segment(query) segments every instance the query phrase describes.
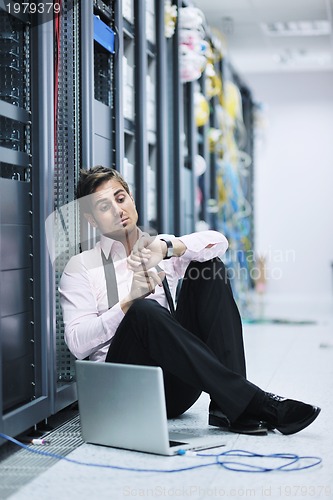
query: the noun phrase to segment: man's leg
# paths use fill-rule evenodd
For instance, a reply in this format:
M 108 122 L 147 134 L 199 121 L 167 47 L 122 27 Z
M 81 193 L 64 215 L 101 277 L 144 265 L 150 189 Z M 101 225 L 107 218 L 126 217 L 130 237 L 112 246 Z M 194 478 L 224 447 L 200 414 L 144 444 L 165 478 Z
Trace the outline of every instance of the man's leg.
M 234 300 L 224 264 L 219 258 L 204 262 L 191 262 L 186 271 L 178 298 L 176 314 L 176 318 L 183 326 L 201 339 L 206 345 L 210 347 L 221 363 L 234 372 L 246 377 L 246 370 L 241 319 L 237 306 Z
M 178 299 L 176 317 L 183 326 L 201 339 L 205 344 L 209 346 L 217 357 L 226 367 L 246 378 L 246 369 L 241 318 L 234 299 L 224 264 L 220 259 L 216 258 L 205 262 L 191 262 L 187 268 Z M 218 409 L 218 405 L 211 399 L 210 410 Z
M 238 309 L 235 303 L 224 265 L 218 258 L 205 263 L 191 262 L 186 272 L 180 294 L 177 307 L 177 317 L 183 326 L 192 331 L 210 347 L 222 364 L 237 373 L 245 377 L 246 373 L 241 321 Z M 320 408 L 271 394 L 258 390 L 242 415 L 230 424 L 223 413 L 227 413 L 211 392 L 211 398 L 209 423 L 227 428 L 236 432 L 259 433 L 266 427 L 270 429 L 276 428 L 285 435 L 298 432 L 310 424 L 319 414 Z M 233 396 L 238 399 L 238 393 Z
M 106 361 L 111 362 L 142 364 L 151 364 L 161 366 L 167 379 L 169 373 L 184 384 L 184 390 L 180 391 L 182 398 L 189 391 L 188 399 L 183 410 L 177 413 L 181 413 L 194 402 L 202 391 L 208 392 L 231 421 L 235 420 L 245 409 L 256 394 L 262 391 L 256 386 L 245 379 L 242 375 L 235 373 L 223 365 L 209 347 L 201 340 L 186 329 L 163 307 L 153 300 L 144 299 L 134 302 L 121 323 L 111 344 Z M 173 414 L 176 408 L 171 408 L 169 414 Z M 174 384 L 170 383 L 171 392 Z

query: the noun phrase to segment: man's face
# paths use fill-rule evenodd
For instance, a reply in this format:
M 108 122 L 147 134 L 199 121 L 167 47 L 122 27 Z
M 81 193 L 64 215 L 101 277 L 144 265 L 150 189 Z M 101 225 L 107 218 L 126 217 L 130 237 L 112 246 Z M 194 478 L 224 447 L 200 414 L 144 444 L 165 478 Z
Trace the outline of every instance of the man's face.
M 92 214 L 85 214 L 89 222 L 94 226 L 98 226 L 101 233 L 114 239 L 122 239 L 136 229 L 136 225 L 138 217 L 133 197 L 127 193 L 123 186 L 117 180 L 109 180 L 100 185 L 91 196 L 90 202 L 92 209 Z

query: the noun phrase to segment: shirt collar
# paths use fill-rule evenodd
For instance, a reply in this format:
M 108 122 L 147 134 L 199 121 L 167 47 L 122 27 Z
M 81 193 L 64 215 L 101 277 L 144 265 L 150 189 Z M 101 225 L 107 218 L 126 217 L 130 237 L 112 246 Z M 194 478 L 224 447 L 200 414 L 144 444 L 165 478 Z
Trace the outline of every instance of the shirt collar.
M 126 253 L 124 248 L 122 244 L 116 240 L 110 238 L 103 235 L 101 235 L 100 242 L 100 246 L 106 258 L 108 259 L 110 255 L 110 253 L 113 259 L 117 256 L 120 258 L 124 258 L 124 254 L 126 257 Z
M 100 246 L 106 258 L 108 258 L 110 254 L 111 250 L 112 247 L 115 242 L 116 241 L 112 239 L 104 236 L 105 235 L 101 235 L 100 240 Z
M 123 251 L 124 253 L 123 245 L 116 240 L 113 239 L 105 236 L 106 235 L 101 235 L 100 240 L 100 246 L 106 258 L 108 258 L 111 252 L 112 258 L 116 253 L 121 257 L 123 257 Z M 138 238 L 140 238 L 143 234 L 143 233 L 138 227 Z

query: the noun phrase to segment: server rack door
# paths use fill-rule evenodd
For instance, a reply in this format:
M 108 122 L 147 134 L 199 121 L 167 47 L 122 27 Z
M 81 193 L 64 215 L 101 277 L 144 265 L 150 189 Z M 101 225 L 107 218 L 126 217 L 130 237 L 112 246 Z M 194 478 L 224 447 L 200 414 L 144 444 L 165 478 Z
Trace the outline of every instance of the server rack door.
M 33 32 L 40 28 L 32 28 L 28 15 L 9 13 L 4 4 L 0 10 L 0 65 L 2 77 L 0 83 L 0 298 L 0 419 L 3 431 L 8 434 L 15 435 L 49 415 L 49 406 L 46 369 L 46 356 L 47 332 L 41 330 L 41 309 L 37 291 L 39 283 L 37 278 L 40 274 L 39 243 L 35 235 L 40 233 L 39 204 L 35 204 L 34 197 L 38 197 L 38 153 L 35 147 L 38 142 L 38 127 L 34 128 L 33 119 L 32 90 L 37 81 L 32 71 L 32 62 L 37 53 Z

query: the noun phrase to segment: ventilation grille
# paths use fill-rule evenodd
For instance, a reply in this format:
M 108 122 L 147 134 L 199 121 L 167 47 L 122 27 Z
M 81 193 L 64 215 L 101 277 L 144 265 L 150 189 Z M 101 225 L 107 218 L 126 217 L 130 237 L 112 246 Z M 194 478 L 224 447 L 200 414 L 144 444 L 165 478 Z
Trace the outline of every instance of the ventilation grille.
M 40 475 L 59 461 L 58 459 L 35 454 L 10 444 L 1 446 L 0 457 L 0 473 L 1 477 L 0 488 L 0 498 L 4 499 L 8 498 L 23 487 L 29 482 Z M 66 456 L 80 446 L 83 442 L 81 437 L 79 416 L 78 416 L 64 424 L 57 429 L 49 433 L 46 437 L 51 443 L 42 449 L 55 455 Z
M 74 0 L 66 0 L 63 4 L 63 11 L 60 17 L 60 38 L 58 58 L 58 75 L 56 75 L 58 83 L 57 108 L 56 116 L 57 122 L 56 130 L 55 175 L 54 193 L 55 197 L 55 210 L 73 201 L 75 196 L 75 191 L 80 165 L 80 110 L 79 33 L 79 3 Z M 79 253 L 79 218 L 75 203 L 72 210 L 65 210 L 66 217 L 61 222 L 64 228 L 61 237 L 56 238 L 56 252 L 57 258 L 55 276 L 57 289 L 64 268 L 71 256 Z M 74 376 L 74 359 L 66 347 L 64 340 L 64 329 L 59 298 L 57 294 L 56 303 L 56 320 L 57 328 L 56 337 L 57 359 L 57 374 L 59 383 L 71 381 Z M 74 241 L 74 246 L 69 243 Z

